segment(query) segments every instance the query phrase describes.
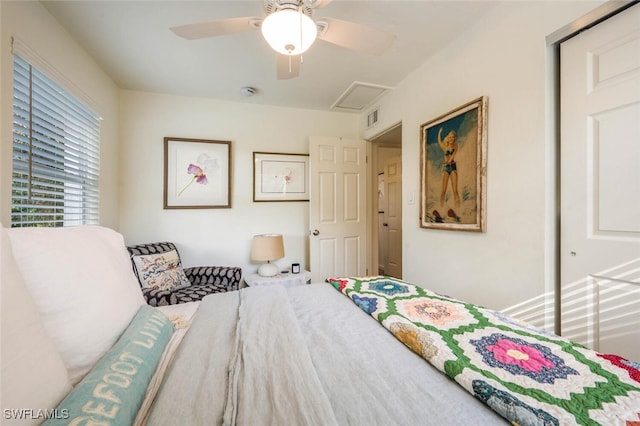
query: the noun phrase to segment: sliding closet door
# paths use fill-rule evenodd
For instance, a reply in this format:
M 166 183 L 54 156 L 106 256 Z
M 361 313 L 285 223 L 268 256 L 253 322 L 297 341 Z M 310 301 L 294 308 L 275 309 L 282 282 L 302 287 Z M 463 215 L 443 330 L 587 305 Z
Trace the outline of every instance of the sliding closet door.
M 601 352 L 613 352 L 636 360 L 640 359 L 640 4 L 625 11 L 561 44 L 561 327 L 564 336 L 585 344 Z

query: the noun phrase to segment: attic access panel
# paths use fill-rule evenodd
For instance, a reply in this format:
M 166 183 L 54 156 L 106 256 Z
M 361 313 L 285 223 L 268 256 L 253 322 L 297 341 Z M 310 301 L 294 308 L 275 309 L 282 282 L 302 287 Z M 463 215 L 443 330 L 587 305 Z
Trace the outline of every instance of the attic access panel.
M 331 107 L 331 109 L 341 110 L 355 112 L 360 112 L 369 106 L 385 92 L 392 89 L 391 87 L 356 81 L 352 83 Z

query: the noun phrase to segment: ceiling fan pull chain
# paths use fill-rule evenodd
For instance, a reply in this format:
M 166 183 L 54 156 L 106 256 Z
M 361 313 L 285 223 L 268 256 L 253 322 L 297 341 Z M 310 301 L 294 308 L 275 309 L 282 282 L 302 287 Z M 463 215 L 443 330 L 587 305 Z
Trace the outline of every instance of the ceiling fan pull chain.
M 292 71 L 291 56 L 291 55 L 288 56 L 289 64 L 289 73 L 293 72 Z

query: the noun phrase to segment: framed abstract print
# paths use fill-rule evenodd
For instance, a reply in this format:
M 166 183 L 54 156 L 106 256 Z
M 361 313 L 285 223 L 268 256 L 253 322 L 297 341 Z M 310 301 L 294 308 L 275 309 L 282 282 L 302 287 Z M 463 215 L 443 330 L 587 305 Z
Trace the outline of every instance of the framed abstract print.
M 254 163 L 253 168 L 254 193 L 253 202 L 272 201 L 309 201 L 309 154 L 294 154 L 259 152 L 253 152 Z

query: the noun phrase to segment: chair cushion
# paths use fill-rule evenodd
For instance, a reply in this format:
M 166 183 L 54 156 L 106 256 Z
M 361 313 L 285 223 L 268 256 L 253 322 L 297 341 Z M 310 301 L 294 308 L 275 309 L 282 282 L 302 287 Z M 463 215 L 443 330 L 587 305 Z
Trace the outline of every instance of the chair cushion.
M 1 310 L 0 331 L 1 341 L 0 345 L 1 351 L 0 358 L 2 362 L 0 391 L 3 409 L 31 409 L 36 413 L 40 410 L 54 408 L 72 388 L 64 363 L 53 342 L 47 334 L 35 303 L 24 282 L 12 253 L 12 249 L 4 228 L 2 228 L 0 253 L 1 257 L 1 287 L 0 292 Z M 9 419 L 5 413 L 3 423 L 26 425 L 41 423 L 39 419 Z
M 209 284 L 207 285 L 194 285 L 173 291 L 167 291 L 148 289 L 143 289 L 144 296 L 150 306 L 165 306 L 196 301 L 198 301 L 210 294 L 233 290 L 228 288 L 213 284 Z
M 201 266 L 199 267 L 194 267 L 184 268 L 185 274 L 192 284 L 207 285 L 214 285 L 222 291 L 238 290 L 242 275 L 242 271 L 240 267 L 220 266 Z
M 17 228 L 7 229 L 13 248 L 13 253 L 26 285 L 34 299 L 42 318 L 47 333 L 52 339 L 63 359 L 73 383 L 77 383 L 115 343 L 136 313 L 140 305 L 145 304 L 126 249 L 122 235 L 110 229 L 97 226 L 79 226 L 66 228 Z
M 180 259 L 176 250 L 171 250 L 166 252 L 160 253 L 141 255 L 134 255 L 132 258 L 142 289 L 173 290 L 189 286 L 190 282 L 186 276 L 180 264 Z

